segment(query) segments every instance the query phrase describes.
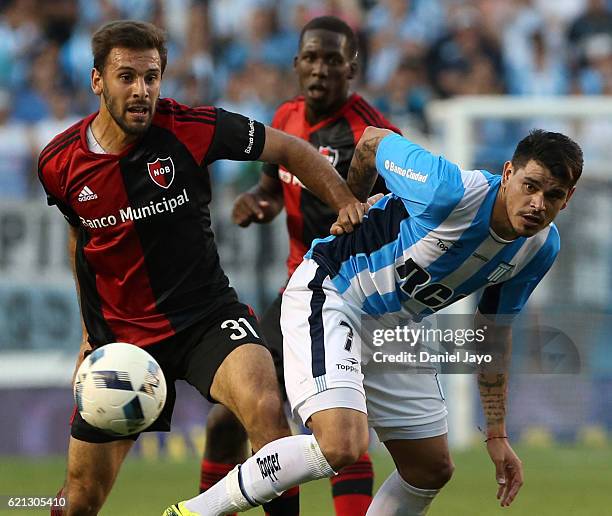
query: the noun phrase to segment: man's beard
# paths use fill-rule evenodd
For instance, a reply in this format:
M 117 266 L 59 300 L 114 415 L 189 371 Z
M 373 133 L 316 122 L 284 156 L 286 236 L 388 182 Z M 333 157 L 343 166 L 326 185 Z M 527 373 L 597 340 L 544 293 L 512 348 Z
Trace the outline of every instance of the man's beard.
M 126 135 L 137 136 L 144 134 L 149 128 L 151 118 L 148 123 L 143 126 L 131 126 L 122 118 L 120 114 L 116 112 L 114 100 L 112 96 L 106 94 L 103 88 L 102 94 L 107 110 L 113 119 Z

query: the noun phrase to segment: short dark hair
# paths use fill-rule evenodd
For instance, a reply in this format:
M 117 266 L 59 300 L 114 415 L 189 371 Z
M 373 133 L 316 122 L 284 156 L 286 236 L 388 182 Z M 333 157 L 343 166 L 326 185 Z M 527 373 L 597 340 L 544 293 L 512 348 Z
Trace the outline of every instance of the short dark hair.
M 545 131 L 541 129 L 535 129 L 519 142 L 511 160 L 514 167 L 519 168 L 526 166 L 530 160 L 534 160 L 549 170 L 554 177 L 571 186 L 576 184 L 583 170 L 583 153 L 579 145 L 569 137 L 561 133 Z
M 167 53 L 165 32 L 151 23 L 132 20 L 120 20 L 107 23 L 98 29 L 92 37 L 91 43 L 93 56 L 93 66 L 102 74 L 106 59 L 113 48 L 126 48 L 136 50 L 158 49 L 161 61 L 161 72 L 164 72 L 167 61 Z
M 357 38 L 354 32 L 348 24 L 338 17 L 332 16 L 323 16 L 314 18 L 304 25 L 301 31 L 299 39 L 299 49 L 301 47 L 305 33 L 310 30 L 325 30 L 336 33 L 341 34 L 346 36 L 351 60 L 356 57 L 358 45 Z

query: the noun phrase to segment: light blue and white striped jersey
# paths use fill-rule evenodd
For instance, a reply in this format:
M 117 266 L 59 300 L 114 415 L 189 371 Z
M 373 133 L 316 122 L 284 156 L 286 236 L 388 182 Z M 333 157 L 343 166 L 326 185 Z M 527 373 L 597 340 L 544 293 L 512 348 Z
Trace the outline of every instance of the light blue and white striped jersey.
M 424 317 L 486 286 L 478 307 L 482 313 L 514 315 L 520 311 L 531 293 L 552 265 L 559 251 L 560 241 L 556 226 L 552 224 L 532 237 L 506 241 L 497 236 L 490 227 L 492 211 L 502 178 L 482 170 L 464 171 L 442 157 L 435 156 L 418 145 L 398 135 L 389 135 L 380 142 L 376 157 L 376 166 L 391 192 L 372 207 L 361 225 L 351 234 L 315 240 L 305 258 L 313 259 L 327 270 L 338 291 L 360 305 L 366 313 L 374 315 L 404 311 L 416 318 Z

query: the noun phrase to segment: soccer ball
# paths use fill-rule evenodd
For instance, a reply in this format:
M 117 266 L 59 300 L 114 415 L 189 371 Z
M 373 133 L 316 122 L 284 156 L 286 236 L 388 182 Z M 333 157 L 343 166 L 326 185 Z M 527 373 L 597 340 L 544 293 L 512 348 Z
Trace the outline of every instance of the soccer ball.
M 77 407 L 84 420 L 90 424 L 112 435 L 129 435 L 143 431 L 157 419 L 165 404 L 167 390 L 164 375 L 159 365 L 149 353 L 135 345 L 123 343 L 111 343 L 98 348 L 85 358 L 77 372 L 74 385 L 74 396 Z

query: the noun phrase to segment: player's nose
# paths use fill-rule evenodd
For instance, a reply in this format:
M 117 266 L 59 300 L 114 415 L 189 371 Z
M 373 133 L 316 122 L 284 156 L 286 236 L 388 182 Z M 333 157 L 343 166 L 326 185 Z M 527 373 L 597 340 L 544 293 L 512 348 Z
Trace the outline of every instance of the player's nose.
M 145 98 L 149 95 L 147 84 L 144 77 L 140 77 L 134 82 L 133 89 L 133 96 L 137 98 Z
M 313 64 L 312 70 L 312 74 L 316 76 L 326 76 L 327 74 L 327 66 L 323 59 L 317 59 Z
M 544 196 L 542 192 L 538 192 L 531 196 L 531 205 L 532 209 L 534 209 L 538 211 L 542 211 L 545 207 Z

